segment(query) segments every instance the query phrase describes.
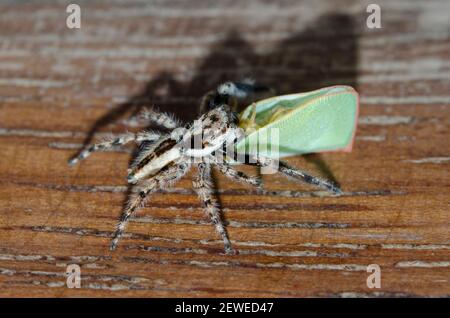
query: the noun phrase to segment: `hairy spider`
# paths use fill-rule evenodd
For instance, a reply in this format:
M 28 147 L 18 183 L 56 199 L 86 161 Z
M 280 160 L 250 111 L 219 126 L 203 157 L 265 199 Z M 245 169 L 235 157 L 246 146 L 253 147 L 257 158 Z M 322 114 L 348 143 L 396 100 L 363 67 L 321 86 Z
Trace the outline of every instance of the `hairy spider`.
M 134 141 L 138 144 L 143 144 L 137 156 L 128 170 L 128 183 L 132 184 L 132 190 L 127 204 L 123 212 L 110 246 L 111 251 L 116 249 L 118 243 L 132 214 L 143 205 L 148 195 L 160 189 L 171 187 L 187 173 L 192 165 L 197 166 L 197 175 L 193 181 L 193 188 L 203 203 L 206 211 L 224 243 L 224 249 L 227 254 L 232 253 L 231 243 L 221 217 L 219 206 L 212 187 L 211 172 L 211 167 L 216 166 L 221 173 L 230 178 L 257 187 L 261 187 L 261 179 L 255 176 L 248 176 L 242 172 L 236 170 L 230 165 L 231 161 L 236 162 L 236 157 L 229 158 L 227 149 L 232 149 L 243 133 L 238 127 L 238 120 L 230 108 L 230 100 L 236 104 L 236 99 L 246 97 L 258 90 L 257 86 L 250 82 L 235 83 L 229 82 L 219 86 L 217 89 L 206 94 L 202 101 L 201 108 L 205 113 L 192 123 L 183 127 L 173 116 L 147 108 L 137 116 L 135 122 L 144 125 L 155 123 L 172 131 L 166 134 L 148 131 L 144 131 L 137 133 L 128 133 L 116 138 L 89 146 L 68 162 L 72 165 L 83 159 L 87 158 L 92 152 L 102 151 Z M 258 155 L 245 154 L 238 162 L 245 164 L 273 168 L 294 180 L 315 185 L 337 194 L 341 192 L 339 188 L 330 182 L 310 175 L 302 171 L 293 168 L 281 161 Z

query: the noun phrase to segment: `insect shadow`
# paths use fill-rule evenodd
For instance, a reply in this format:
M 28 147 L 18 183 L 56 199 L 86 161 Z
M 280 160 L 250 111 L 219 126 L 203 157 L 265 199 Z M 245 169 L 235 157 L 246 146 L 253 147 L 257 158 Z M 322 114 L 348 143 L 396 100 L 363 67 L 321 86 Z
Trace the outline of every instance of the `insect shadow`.
M 95 122 L 84 141 L 85 146 L 90 143 L 98 130 L 138 113 L 143 107 L 156 106 L 159 110 L 172 113 L 184 122 L 192 121 L 198 117 L 201 97 L 210 90 L 227 81 L 238 81 L 249 77 L 266 86 L 273 88 L 278 95 L 308 91 L 331 85 L 350 85 L 356 89 L 356 83 L 358 59 L 357 54 L 358 44 L 353 17 L 345 14 L 323 15 L 303 30 L 293 34 L 278 44 L 275 49 L 263 54 L 256 53 L 251 44 L 241 37 L 237 31 L 230 30 L 225 38 L 210 49 L 210 53 L 199 63 L 192 79 L 187 83 L 178 81 L 172 73 L 165 71 L 160 73 L 147 83 L 142 91 L 116 107 Z M 319 154 L 309 154 L 304 156 L 308 162 L 312 162 L 330 180 L 339 185 L 329 167 Z

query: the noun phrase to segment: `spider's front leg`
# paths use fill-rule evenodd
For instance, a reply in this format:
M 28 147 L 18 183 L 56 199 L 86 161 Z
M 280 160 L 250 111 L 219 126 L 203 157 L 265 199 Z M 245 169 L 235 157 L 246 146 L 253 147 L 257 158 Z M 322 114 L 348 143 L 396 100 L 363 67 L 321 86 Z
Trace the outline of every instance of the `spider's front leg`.
M 180 123 L 174 116 L 167 113 L 158 111 L 154 109 L 145 108 L 140 111 L 137 115 L 133 116 L 127 120 L 124 121 L 125 124 L 132 127 L 140 127 L 148 125 L 152 123 L 168 129 L 174 129 L 180 127 Z
M 196 178 L 193 182 L 193 187 L 197 194 L 204 204 L 205 210 L 209 216 L 217 231 L 220 235 L 224 243 L 225 252 L 228 254 L 232 254 L 233 252 L 229 238 L 227 232 L 220 214 L 219 204 L 214 196 L 212 188 L 211 173 L 211 169 L 210 164 L 204 162 L 198 163 L 198 174 Z
M 88 146 L 87 148 L 83 150 L 76 156 L 69 160 L 69 165 L 73 165 L 82 160 L 87 158 L 91 153 L 98 151 L 105 151 L 114 147 L 124 145 L 130 142 L 134 141 L 138 143 L 145 141 L 150 141 L 148 142 L 154 141 L 160 138 L 161 136 L 160 134 L 148 132 L 143 132 L 137 134 L 131 133 L 127 133 L 121 136 L 114 138 L 110 140 Z
M 290 166 L 286 163 L 282 161 L 276 161 L 270 158 L 261 156 L 247 156 L 244 163 L 252 165 L 253 163 L 260 166 L 273 168 L 277 170 L 284 175 L 293 179 L 299 181 L 320 187 L 333 193 L 338 194 L 342 194 L 342 190 L 337 186 L 331 182 L 311 175 L 305 172 Z
M 161 170 L 155 175 L 139 183 L 134 186 L 127 205 L 121 217 L 112 241 L 110 246 L 110 250 L 115 250 L 120 238 L 123 234 L 130 217 L 144 202 L 148 194 L 152 193 L 158 190 L 167 188 L 171 186 L 185 175 L 189 169 L 190 165 L 186 162 L 180 162 L 178 163 L 172 163 Z

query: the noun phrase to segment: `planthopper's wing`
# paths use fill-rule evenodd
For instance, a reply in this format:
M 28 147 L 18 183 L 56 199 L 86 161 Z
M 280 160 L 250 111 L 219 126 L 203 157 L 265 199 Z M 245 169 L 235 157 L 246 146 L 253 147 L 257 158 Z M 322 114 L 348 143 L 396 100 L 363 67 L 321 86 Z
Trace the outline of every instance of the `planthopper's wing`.
M 333 86 L 305 93 L 278 96 L 259 101 L 245 109 L 240 116 L 240 124 L 252 118 L 252 113 L 256 106 L 256 115 L 255 120 L 257 129 L 251 132 L 246 131 L 246 137 L 237 143 L 236 150 L 240 153 L 259 154 L 274 158 L 309 153 L 332 151 L 351 151 L 356 130 L 359 107 L 358 93 L 350 86 Z

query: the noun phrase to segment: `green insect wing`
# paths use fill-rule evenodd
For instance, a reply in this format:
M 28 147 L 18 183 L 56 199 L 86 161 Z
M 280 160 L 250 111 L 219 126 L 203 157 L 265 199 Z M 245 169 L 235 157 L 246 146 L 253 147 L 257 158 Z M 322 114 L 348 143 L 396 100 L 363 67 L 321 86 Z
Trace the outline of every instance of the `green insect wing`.
M 256 154 L 277 158 L 309 153 L 333 151 L 342 151 L 347 152 L 351 151 L 356 130 L 359 108 L 359 100 L 358 93 L 350 86 L 333 86 L 305 93 L 293 94 L 273 97 L 259 101 L 247 107 L 240 115 L 239 126 L 245 130 L 246 136 L 236 144 L 237 153 Z

